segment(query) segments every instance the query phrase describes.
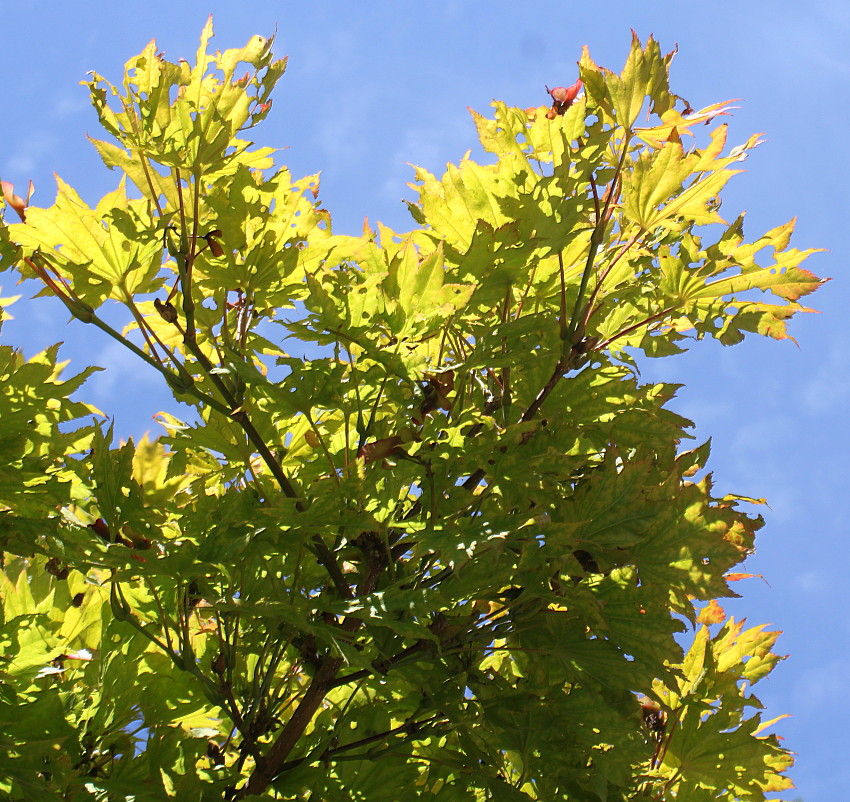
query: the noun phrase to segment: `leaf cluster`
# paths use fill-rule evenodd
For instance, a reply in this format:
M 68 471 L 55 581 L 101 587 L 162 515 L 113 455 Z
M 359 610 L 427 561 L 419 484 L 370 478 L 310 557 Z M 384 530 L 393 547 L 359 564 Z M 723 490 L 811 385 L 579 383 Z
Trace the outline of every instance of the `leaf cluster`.
M 634 358 L 667 356 L 706 336 L 734 345 L 750 332 L 787 339 L 786 323 L 822 281 L 799 266 L 812 252 L 788 248 L 793 221 L 747 242 L 742 218 L 722 220 L 719 194 L 758 137 L 727 153 L 725 123 L 698 133 L 729 110 L 725 103 L 694 111 L 668 87 L 672 55 L 634 37 L 624 71 L 612 74 L 584 53 L 578 66 L 583 95 L 524 110 L 496 102 L 493 117 L 472 114 L 489 164 L 466 157 L 439 177 L 416 169 L 409 233 L 365 226 L 362 236 L 338 236 L 318 198 L 318 176 L 296 179 L 244 135 L 266 115 L 286 62 L 274 60 L 270 38 L 209 56 L 210 22 L 193 65 L 167 62 L 153 43 L 127 63 L 120 87 L 95 74 L 87 84 L 101 124 L 114 141 L 91 140 L 106 165 L 122 174 L 118 188 L 91 207 L 63 181 L 49 209 L 6 199 L 21 221 L 0 224 L 1 260 L 61 299 L 72 316 L 116 340 L 161 377 L 189 410 L 183 419 L 162 412 L 163 437 L 116 444 L 107 426 L 82 422 L 94 410 L 70 398 L 93 369 L 61 382 L 55 347 L 29 361 L 7 347 L 0 353 L 0 532 L 5 558 L 0 686 L 3 753 L 0 787 L 10 799 L 369 799 L 509 800 L 758 799 L 786 787 L 790 756 L 764 728 L 749 688 L 781 659 L 771 651 L 777 634 L 727 623 L 717 600 L 734 595 L 729 575 L 752 551 L 761 521 L 741 509 L 742 498 L 716 496 L 705 467 L 709 444 L 686 450 L 690 423 L 667 408 L 677 386 L 641 383 Z M 107 303 L 124 308 L 128 327 L 121 333 L 103 319 Z

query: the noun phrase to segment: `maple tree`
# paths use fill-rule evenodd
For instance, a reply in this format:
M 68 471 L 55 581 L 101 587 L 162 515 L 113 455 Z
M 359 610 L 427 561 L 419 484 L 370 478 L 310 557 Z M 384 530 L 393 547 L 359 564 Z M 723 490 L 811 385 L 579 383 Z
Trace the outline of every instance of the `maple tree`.
M 551 104 L 523 110 L 495 102 L 493 117 L 472 114 L 489 164 L 466 157 L 440 177 L 416 169 L 409 233 L 365 226 L 362 236 L 334 235 L 314 175 L 296 180 L 244 136 L 267 115 L 286 61 L 274 59 L 271 38 L 209 56 L 206 24 L 195 64 L 166 62 L 153 43 L 127 63 L 121 86 L 94 74 L 88 85 L 99 120 L 113 141 L 91 139 L 106 166 L 122 174 L 119 185 L 92 208 L 60 178 L 55 204 L 39 209 L 4 182 L 5 214 L 0 230 L 1 266 L 36 280 L 76 318 L 119 342 L 162 378 L 188 410 L 184 420 L 161 412 L 162 437 L 118 444 L 93 408 L 73 398 L 95 367 L 66 379 L 56 346 L 28 360 L 10 346 L 0 347 L 0 542 L 5 553 L 0 588 L 0 787 L 7 799 L 289 799 L 588 800 L 759 800 L 790 787 L 791 756 L 769 731 L 751 687 L 776 666 L 775 633 L 726 618 L 721 604 L 763 521 L 740 508 L 753 499 L 713 494 L 706 445 L 684 449 L 690 423 L 667 408 L 677 386 L 641 382 L 634 359 L 672 355 L 705 336 L 735 345 L 749 332 L 787 339 L 786 323 L 822 281 L 799 266 L 814 251 L 788 247 L 794 221 L 747 241 L 741 215 L 730 224 L 719 216 L 719 194 L 759 137 L 727 151 L 724 103 L 695 111 L 669 88 L 670 55 L 635 38 L 621 74 L 599 68 L 585 50 L 576 84 L 550 90 Z M 128 328 L 118 332 L 101 315 L 108 302 L 126 309 Z M 285 350 L 291 340 L 311 346 L 303 359 Z

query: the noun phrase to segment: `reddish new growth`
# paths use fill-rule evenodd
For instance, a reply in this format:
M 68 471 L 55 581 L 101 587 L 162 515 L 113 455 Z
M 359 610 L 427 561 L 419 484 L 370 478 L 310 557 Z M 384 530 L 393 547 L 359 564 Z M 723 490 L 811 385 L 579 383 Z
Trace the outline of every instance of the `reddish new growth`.
M 24 199 L 14 193 L 14 185 L 6 181 L 1 181 L 3 198 L 8 205 L 15 210 L 22 222 L 26 222 L 26 209 L 34 190 L 32 181 L 29 182 L 27 197 Z
M 552 98 L 553 102 L 552 107 L 546 116 L 550 119 L 554 119 L 557 116 L 564 114 L 570 107 L 575 100 L 581 90 L 583 85 L 580 79 L 572 85 L 568 87 L 556 87 L 552 89 L 546 86 L 547 91 Z

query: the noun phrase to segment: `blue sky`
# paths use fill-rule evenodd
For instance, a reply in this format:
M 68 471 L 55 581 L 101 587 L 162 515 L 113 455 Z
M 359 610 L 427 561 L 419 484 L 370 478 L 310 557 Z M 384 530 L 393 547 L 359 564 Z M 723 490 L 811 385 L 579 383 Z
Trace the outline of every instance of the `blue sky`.
M 169 59 L 193 58 L 203 21 L 214 13 L 214 49 L 241 46 L 252 34 L 277 32 L 277 53 L 290 59 L 269 120 L 254 133 L 261 144 L 289 148 L 279 156 L 297 176 L 322 170 L 322 195 L 338 232 L 357 233 L 365 216 L 404 231 L 409 225 L 404 205 L 412 162 L 437 172 L 476 144 L 467 106 L 483 112 L 494 98 L 523 107 L 546 102 L 545 86 L 573 83 L 582 45 L 587 44 L 596 62 L 619 71 L 624 61 L 633 27 L 643 40 L 652 32 L 666 51 L 680 45 L 672 70 L 672 88 L 697 107 L 741 97 L 730 128 L 731 145 L 764 131 L 767 139 L 725 191 L 724 217 L 748 209 L 747 232 L 753 236 L 798 215 L 796 248 L 828 248 L 805 266 L 834 280 L 809 300 L 821 313 L 801 317 L 791 326 L 798 343 L 751 340 L 731 349 L 701 342 L 686 356 L 644 364 L 644 377 L 687 384 L 672 408 L 697 422 L 697 438 L 713 437 L 712 467 L 720 490 L 769 499 L 759 550 L 747 567 L 767 579 L 744 582 L 733 614 L 783 630 L 781 651 L 792 654 L 758 692 L 770 715 L 793 714 L 779 725 L 787 746 L 798 753 L 796 796 L 809 802 L 845 799 L 850 781 L 846 728 L 850 715 L 850 617 L 845 612 L 850 561 L 846 496 L 850 362 L 846 321 L 850 160 L 845 140 L 850 118 L 850 5 L 844 0 L 750 0 L 696 4 L 667 0 L 614 0 L 603 4 L 542 0 L 532 4 L 469 0 L 326 2 L 144 2 L 40 3 L 0 0 L 0 177 L 21 187 L 34 180 L 37 205 L 50 205 L 55 171 L 91 203 L 114 186 L 117 176 L 104 169 L 84 134 L 99 135 L 82 81 L 90 69 L 119 81 L 124 62 L 154 37 Z M 115 416 L 117 433 L 125 437 L 156 428 L 150 417 L 169 404 L 156 376 L 126 359 L 116 346 L 79 326 L 66 328 L 67 314 L 57 305 L 20 302 L 2 331 L 2 342 L 23 345 L 29 354 L 57 340 L 68 341 L 64 354 L 80 366 L 94 362 L 110 368 L 88 383 L 86 398 Z M 11 277 L 0 276 L 4 296 L 13 293 Z

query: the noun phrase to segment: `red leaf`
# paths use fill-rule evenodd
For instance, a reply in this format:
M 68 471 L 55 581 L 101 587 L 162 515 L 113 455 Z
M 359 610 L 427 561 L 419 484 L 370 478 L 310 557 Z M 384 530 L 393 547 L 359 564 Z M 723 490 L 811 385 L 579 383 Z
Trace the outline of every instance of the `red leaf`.
M 99 518 L 93 523 L 87 526 L 92 529 L 97 535 L 107 542 L 112 543 L 112 538 L 110 530 L 104 519 Z

